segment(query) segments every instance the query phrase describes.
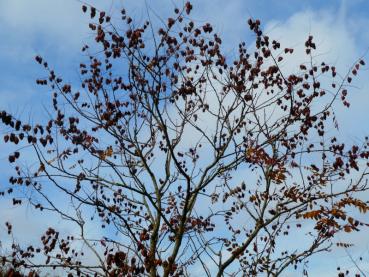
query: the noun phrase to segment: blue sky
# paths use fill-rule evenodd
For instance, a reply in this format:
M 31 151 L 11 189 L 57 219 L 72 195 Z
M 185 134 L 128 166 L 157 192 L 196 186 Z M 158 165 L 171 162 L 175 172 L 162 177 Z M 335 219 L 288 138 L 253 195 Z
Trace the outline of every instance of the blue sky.
M 0 107 L 9 109 L 18 113 L 32 113 L 28 103 L 49 104 L 47 94 L 35 85 L 34 79 L 44 76 L 44 72 L 34 61 L 33 57 L 37 54 L 41 54 L 60 73 L 71 80 L 76 77 L 79 61 L 83 59 L 80 49 L 84 42 L 90 41 L 91 34 L 87 27 L 88 16 L 82 14 L 79 0 L 37 0 L 33 1 L 21 0 L 0 0 L 0 7 L 0 78 Z M 364 54 L 369 46 L 369 34 L 366 29 L 369 22 L 367 14 L 369 10 L 369 2 L 357 0 L 345 1 L 294 1 L 290 0 L 280 1 L 258 0 L 260 1 L 234 0 L 225 2 L 217 0 L 202 0 L 193 2 L 195 7 L 193 18 L 200 21 L 208 21 L 214 24 L 218 32 L 222 34 L 227 47 L 232 51 L 240 40 L 245 40 L 251 44 L 252 40 L 245 21 L 251 16 L 255 18 L 260 18 L 268 31 L 277 38 L 290 44 L 285 46 L 301 46 L 309 33 L 319 36 L 318 44 L 322 57 L 342 66 L 342 70 L 347 69 L 355 59 Z M 89 1 L 104 9 L 114 11 L 114 7 L 126 6 L 133 13 L 136 18 L 141 18 L 145 15 L 144 0 L 122 1 Z M 164 17 L 172 11 L 175 1 L 148 1 L 151 8 L 156 11 L 158 15 Z M 353 101 L 357 99 L 362 105 L 362 86 L 359 91 L 354 91 Z M 356 111 L 361 118 L 366 115 L 356 107 Z M 176 2 L 181 5 L 181 0 Z M 18 104 L 14 105 L 15 99 Z
M 44 76 L 42 69 L 33 59 L 37 53 L 46 58 L 51 67 L 71 81 L 79 80 L 77 73 L 79 62 L 84 58 L 80 50 L 84 43 L 90 41 L 92 36 L 87 26 L 89 18 L 81 12 L 81 2 L 74 0 L 0 0 L 0 109 L 6 109 L 24 118 L 41 118 L 47 114 L 45 108 L 49 105 L 51 100 L 46 90 L 36 86 L 35 79 Z M 252 45 L 252 37 L 248 31 L 246 20 L 250 17 L 261 19 L 265 29 L 272 37 L 280 40 L 287 47 L 301 47 L 309 34 L 316 36 L 319 54 L 318 59 L 323 59 L 333 63 L 343 72 L 358 58 L 363 55 L 368 59 L 366 52 L 369 48 L 369 1 L 364 0 L 338 1 L 328 0 L 324 1 L 312 0 L 227 0 L 199 0 L 192 2 L 194 6 L 193 18 L 200 21 L 207 21 L 213 23 L 217 32 L 221 34 L 226 47 L 230 52 L 237 47 L 239 41 L 244 40 Z M 368 72 L 363 70 L 355 84 L 350 97 L 352 107 L 349 111 L 338 106 L 337 116 L 341 122 L 341 135 L 345 140 L 356 142 L 369 133 L 369 115 L 367 108 L 369 101 L 369 83 Z M 114 7 L 125 7 L 134 14 L 134 19 L 145 16 L 144 1 L 123 0 L 119 1 L 99 0 L 101 1 L 87 1 L 102 9 L 114 11 Z M 347 263 L 346 253 L 342 252 L 322 263 L 318 260 L 312 260 L 314 276 L 333 276 L 337 264 L 344 259 Z M 164 18 L 173 10 L 175 2 L 180 6 L 183 1 L 147 0 L 151 8 L 160 16 Z M 361 235 L 354 239 L 362 248 L 353 249 L 355 255 L 367 251 L 369 239 Z M 0 163 L 4 169 L 8 154 L 1 143 Z M 28 218 L 23 212 L 17 212 L 18 218 Z M 0 178 L 1 183 L 7 182 L 6 176 Z M 293 63 L 283 65 L 287 71 Z M 4 212 L 8 217 L 14 210 Z M 299 61 L 298 55 L 295 63 Z M 365 257 L 369 259 L 368 252 Z M 36 232 L 36 228 L 31 229 Z

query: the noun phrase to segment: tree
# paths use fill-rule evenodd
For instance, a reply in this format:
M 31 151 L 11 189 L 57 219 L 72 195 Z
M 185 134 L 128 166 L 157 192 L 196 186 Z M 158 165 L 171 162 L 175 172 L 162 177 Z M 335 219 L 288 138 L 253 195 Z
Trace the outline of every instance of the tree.
M 198 24 L 188 19 L 193 6 L 188 2 L 158 27 L 151 20 L 138 23 L 121 10 L 122 21 L 116 22 L 106 13 L 86 4 L 81 9 L 94 20 L 88 25 L 95 34 L 96 47 L 83 46 L 88 59 L 80 65 L 81 85 L 65 82 L 40 55 L 35 59 L 46 71 L 49 77 L 37 80 L 38 85 L 47 86 L 52 92 L 52 108 L 49 120 L 34 125 L 4 111 L 0 114 L 2 122 L 8 127 L 4 141 L 21 147 L 9 155 L 9 162 L 15 164 L 16 174 L 9 179 L 10 187 L 3 195 L 14 193 L 13 205 L 29 204 L 36 209 L 69 222 L 78 228 L 73 235 L 61 234 L 56 226 L 50 227 L 41 238 L 41 246 L 23 246 L 13 242 L 12 250 L 3 256 L 3 265 L 34 270 L 52 268 L 79 275 L 114 276 L 241 276 L 279 276 L 290 267 L 304 266 L 309 257 L 319 252 L 330 250 L 340 232 L 358 231 L 368 225 L 358 219 L 358 212 L 365 213 L 369 208 L 364 196 L 367 189 L 368 138 L 363 139 L 362 145 L 347 145 L 334 136 L 338 125 L 334 113 L 336 105 L 349 106 L 347 89 L 365 62 L 360 58 L 345 76 L 338 75 L 334 66 L 314 61 L 315 43 L 311 35 L 304 44 L 307 61 L 288 74 L 279 67 L 283 59 L 293 58 L 294 49 L 286 48 L 263 33 L 259 20 L 249 19 L 248 24 L 255 37 L 255 46 L 248 49 L 243 41 L 233 56 L 223 53 L 222 40 L 214 31 L 211 24 Z M 22 149 L 31 149 L 37 166 L 21 166 Z M 294 245 L 283 243 L 289 238 L 301 235 L 305 242 Z M 92 223 L 100 233 L 92 237 L 86 227 Z M 94 260 L 83 258 L 85 251 L 95 256 Z M 17 188 L 23 188 L 28 196 L 22 198 Z M 8 233 L 12 234 L 12 224 L 7 222 Z M 349 243 L 338 242 L 337 246 L 348 247 Z

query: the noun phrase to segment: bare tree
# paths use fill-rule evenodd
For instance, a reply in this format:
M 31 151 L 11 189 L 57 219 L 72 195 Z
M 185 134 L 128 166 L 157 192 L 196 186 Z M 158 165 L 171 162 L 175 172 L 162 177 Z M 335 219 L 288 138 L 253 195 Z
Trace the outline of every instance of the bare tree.
M 334 106 L 342 104 L 349 107 L 347 88 L 365 62 L 359 59 L 345 76 L 338 75 L 334 66 L 314 61 L 315 44 L 311 35 L 305 45 L 307 62 L 288 73 L 282 71 L 280 65 L 283 59 L 293 59 L 293 49 L 283 47 L 263 33 L 258 20 L 249 19 L 248 24 L 255 37 L 255 45 L 248 48 L 242 41 L 233 57 L 224 53 L 220 36 L 214 33 L 212 25 L 194 23 L 189 17 L 193 5 L 186 3 L 183 7 L 175 9 L 173 17 L 161 22 L 159 27 L 150 20 L 139 24 L 121 10 L 122 21 L 114 20 L 107 14 L 91 6 L 81 7 L 94 20 L 89 26 L 95 34 L 96 47 L 83 46 L 88 61 L 80 64 L 81 84 L 66 83 L 39 55 L 35 60 L 44 67 L 49 77 L 36 80 L 51 89 L 52 105 L 49 121 L 36 124 L 26 123 L 5 111 L 0 114 L 2 121 L 8 128 L 4 141 L 32 150 L 36 165 L 25 167 L 20 164 L 22 149 L 9 155 L 9 163 L 15 163 L 16 175 L 10 178 L 10 189 L 2 194 L 14 193 L 13 205 L 31 204 L 35 208 L 76 225 L 76 233 L 68 236 L 59 232 L 57 226 L 50 227 L 41 238 L 41 246 L 23 246 L 13 242 L 12 250 L 3 256 L 3 265 L 34 270 L 59 269 L 70 274 L 104 276 L 241 276 L 280 276 L 285 270 L 300 265 L 305 272 L 304 262 L 313 254 L 331 249 L 337 233 L 357 231 L 366 224 L 356 219 L 357 211 L 364 213 L 369 210 L 364 193 L 367 189 L 368 138 L 363 139 L 362 145 L 344 145 L 335 135 Z M 92 237 L 86 227 L 89 221 L 94 222 L 101 235 Z M 95 260 L 83 259 L 85 250 L 95 255 Z M 20 199 L 16 188 L 23 188 L 27 196 Z M 285 243 L 297 238 L 303 238 L 300 243 Z M 7 221 L 8 232 L 12 234 L 12 225 Z

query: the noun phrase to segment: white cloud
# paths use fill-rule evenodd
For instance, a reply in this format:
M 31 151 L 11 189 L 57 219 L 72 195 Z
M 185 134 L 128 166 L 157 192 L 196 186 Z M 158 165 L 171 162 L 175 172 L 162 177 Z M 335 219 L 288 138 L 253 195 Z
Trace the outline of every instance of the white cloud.
M 13 54 L 16 56 L 24 54 L 23 50 L 30 51 L 38 51 L 37 47 L 51 47 L 61 49 L 65 51 L 81 43 L 81 38 L 86 37 L 86 32 L 85 23 L 87 18 L 81 17 L 80 3 L 77 1 L 58 1 L 38 0 L 32 1 L 20 0 L 16 1 L 8 0 L 0 1 L 0 21 L 3 27 L 3 33 L 6 33 L 8 39 L 2 42 L 3 46 L 9 46 L 8 50 L 12 50 L 10 46 L 16 46 L 13 50 Z
M 364 54 L 367 47 L 362 45 L 369 45 L 369 37 L 365 41 L 362 36 L 358 37 L 358 33 L 364 33 L 366 27 L 365 20 L 360 18 L 354 20 L 346 15 L 344 7 L 337 15 L 334 11 L 315 11 L 309 10 L 296 13 L 283 22 L 279 21 L 271 21 L 266 26 L 266 31 L 272 38 L 280 40 L 283 47 L 290 47 L 295 48 L 295 52 L 293 56 L 282 63 L 283 70 L 289 71 L 292 69 L 297 69 L 299 64 L 309 61 L 308 57 L 304 54 L 304 43 L 308 35 L 313 35 L 318 50 L 314 52 L 315 56 L 314 61 L 318 64 L 323 61 L 335 66 L 338 72 L 343 76 L 347 73 L 352 65 Z M 369 85 L 368 80 L 365 76 L 367 72 L 364 66 L 363 71 L 359 71 L 359 77 L 354 79 L 354 87 L 349 88 L 349 99 L 352 107 L 348 110 L 339 104 L 336 107 L 336 115 L 340 123 L 342 132 L 351 139 L 355 139 L 354 134 L 362 135 L 368 132 L 368 128 L 358 124 L 353 126 L 351 122 L 356 121 L 360 118 L 363 122 L 368 119 L 367 106 L 369 99 L 369 93 L 366 92 Z

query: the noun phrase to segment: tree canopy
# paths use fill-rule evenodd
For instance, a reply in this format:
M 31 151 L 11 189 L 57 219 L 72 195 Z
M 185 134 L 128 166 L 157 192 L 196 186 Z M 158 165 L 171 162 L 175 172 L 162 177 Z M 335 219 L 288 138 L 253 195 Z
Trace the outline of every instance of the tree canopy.
M 369 150 L 367 136 L 359 145 L 343 143 L 337 135 L 339 123 L 334 115 L 337 104 L 349 108 L 349 85 L 366 62 L 359 58 L 344 76 L 339 74 L 333 65 L 315 61 L 316 45 L 312 35 L 308 36 L 305 45 L 306 62 L 287 71 L 280 67 L 283 61 L 294 58 L 296 52 L 264 34 L 259 19 L 248 19 L 247 24 L 255 39 L 253 44 L 240 43 L 233 54 L 224 50 L 221 37 L 209 23 L 191 21 L 192 3 L 186 2 L 183 7 L 175 8 L 172 17 L 157 22 L 134 19 L 122 8 L 119 19 L 88 5 L 82 5 L 82 11 L 91 17 L 90 30 L 94 32 L 95 44 L 83 46 L 86 59 L 79 64 L 81 83 L 68 83 L 39 55 L 35 59 L 45 70 L 47 77 L 38 79 L 36 83 L 50 90 L 50 118 L 38 123 L 1 111 L 0 118 L 6 131 L 4 142 L 16 145 L 16 150 L 9 155 L 9 163 L 14 165 L 15 173 L 9 180 L 9 187 L 0 193 L 4 196 L 13 195 L 12 205 L 30 205 L 33 210 L 68 222 L 76 228 L 74 234 L 64 234 L 57 223 L 44 231 L 39 245 L 20 245 L 15 241 L 2 257 L 3 265 L 34 274 L 55 269 L 67 274 L 83 276 L 280 276 L 291 267 L 302 269 L 306 275 L 306 261 L 316 253 L 330 250 L 332 245 L 349 248 L 350 244 L 336 241 L 337 234 L 356 232 L 369 226 L 358 217 L 369 210 L 366 198 Z M 13 234 L 12 222 L 5 222 L 9 235 Z M 37 161 L 28 166 L 22 160 Z

